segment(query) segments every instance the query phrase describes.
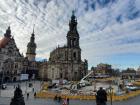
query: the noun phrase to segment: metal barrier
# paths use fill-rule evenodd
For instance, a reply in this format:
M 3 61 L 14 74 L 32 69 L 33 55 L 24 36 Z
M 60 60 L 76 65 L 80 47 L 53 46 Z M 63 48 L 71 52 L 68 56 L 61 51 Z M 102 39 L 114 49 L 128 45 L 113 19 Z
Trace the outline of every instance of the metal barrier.
M 46 91 L 48 92 L 44 92 L 42 91 L 37 93 L 37 98 L 54 98 L 57 94 L 57 96 L 61 96 L 63 98 L 75 99 L 76 101 L 76 99 L 81 100 L 95 100 L 96 99 L 94 95 L 93 96 L 85 95 L 66 95 L 53 93 Z M 128 100 L 130 98 L 140 95 L 140 90 L 135 91 L 131 92 L 130 92 L 121 96 L 117 96 L 113 94 L 112 97 L 112 101 L 119 101 Z M 110 97 L 108 94 L 108 99 L 110 102 Z

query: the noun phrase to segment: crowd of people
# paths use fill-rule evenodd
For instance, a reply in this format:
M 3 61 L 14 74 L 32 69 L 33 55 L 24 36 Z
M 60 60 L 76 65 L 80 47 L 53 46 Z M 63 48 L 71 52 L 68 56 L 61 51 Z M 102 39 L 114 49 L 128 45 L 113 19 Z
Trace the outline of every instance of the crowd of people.
M 100 88 L 96 93 L 96 105 L 106 105 L 107 99 L 107 93 L 101 86 Z M 55 101 L 59 103 L 61 104 L 59 105 L 69 105 L 69 98 L 65 98 L 61 99 L 63 98 L 59 95 L 57 97 L 57 94 L 54 98 L 54 102 Z M 33 87 L 34 97 L 35 99 L 36 97 L 36 92 L 34 92 L 34 88 Z M 29 97 L 29 93 L 27 93 L 27 101 Z
M 100 88 L 96 93 L 96 105 L 106 105 L 107 99 L 107 93 L 101 86 Z M 54 98 L 54 101 L 56 101 L 60 103 L 63 103 L 61 104 L 59 105 L 69 105 L 69 98 L 66 98 L 62 99 L 61 96 L 57 96 L 57 94 Z

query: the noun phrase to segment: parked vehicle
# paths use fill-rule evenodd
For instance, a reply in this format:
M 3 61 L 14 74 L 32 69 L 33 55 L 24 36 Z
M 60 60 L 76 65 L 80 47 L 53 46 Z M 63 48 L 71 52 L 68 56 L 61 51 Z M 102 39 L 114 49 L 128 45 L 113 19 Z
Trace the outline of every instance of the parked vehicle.
M 129 91 L 134 91 L 140 89 L 138 87 L 133 85 L 134 84 L 128 84 L 127 86 L 126 84 L 126 89 L 131 90 Z
M 2 84 L 1 89 L 6 89 L 7 88 L 7 84 Z

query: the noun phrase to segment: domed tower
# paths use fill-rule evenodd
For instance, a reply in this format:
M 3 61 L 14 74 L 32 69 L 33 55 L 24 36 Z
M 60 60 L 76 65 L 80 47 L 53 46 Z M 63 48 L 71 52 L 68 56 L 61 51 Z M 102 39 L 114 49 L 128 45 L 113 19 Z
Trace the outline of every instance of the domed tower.
M 0 48 L 4 48 L 11 39 L 11 32 L 10 25 L 6 31 L 6 33 L 5 33 L 3 38 L 0 40 Z
M 31 35 L 30 41 L 27 46 L 27 48 L 26 57 L 27 57 L 29 61 L 35 61 L 36 51 L 36 46 L 37 48 L 35 41 L 35 37 L 34 30 L 33 28 L 33 33 Z

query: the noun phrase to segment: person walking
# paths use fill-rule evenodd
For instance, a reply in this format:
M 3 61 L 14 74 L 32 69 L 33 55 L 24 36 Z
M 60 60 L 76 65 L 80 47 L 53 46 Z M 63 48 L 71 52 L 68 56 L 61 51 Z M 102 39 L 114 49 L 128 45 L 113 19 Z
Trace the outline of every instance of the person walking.
M 69 105 L 69 98 L 67 98 L 67 104 Z
M 14 90 L 16 88 L 15 84 L 14 86 Z
M 96 95 L 96 101 L 97 105 L 106 105 L 107 99 L 107 94 L 105 90 L 101 87 L 100 88 L 97 92 Z
M 27 93 L 27 101 L 29 98 L 29 93 Z
M 62 105 L 69 105 L 67 103 L 67 99 L 64 99 Z
M 61 102 L 62 99 L 60 95 L 58 98 L 58 102 Z
M 34 98 L 36 98 L 36 91 L 34 94 Z
M 57 95 L 55 95 L 54 100 L 55 102 L 58 98 Z
M 34 92 L 34 88 L 32 88 L 32 92 Z

